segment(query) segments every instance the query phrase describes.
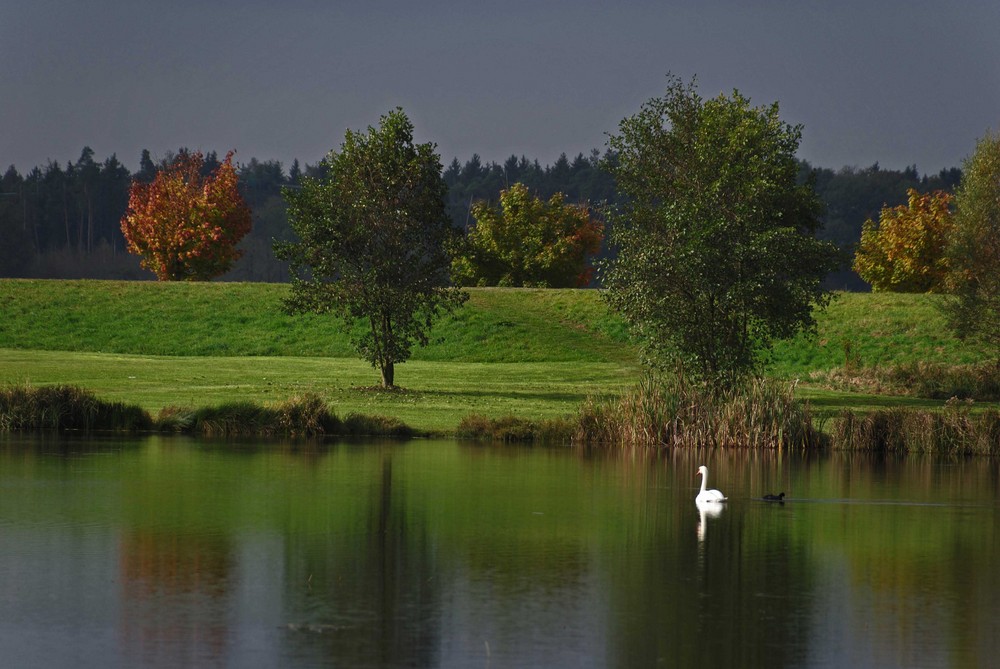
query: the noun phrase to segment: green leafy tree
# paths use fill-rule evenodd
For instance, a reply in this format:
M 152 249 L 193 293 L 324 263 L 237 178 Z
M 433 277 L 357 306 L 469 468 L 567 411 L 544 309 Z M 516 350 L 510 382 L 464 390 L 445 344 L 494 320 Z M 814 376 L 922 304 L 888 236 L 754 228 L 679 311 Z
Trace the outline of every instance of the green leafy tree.
M 380 370 L 383 387 L 394 387 L 394 365 L 409 359 L 413 344 L 427 345 L 433 319 L 444 310 L 449 311 L 465 300 L 465 294 L 449 286 L 450 257 L 446 249 L 454 233 L 445 209 L 446 186 L 441 175 L 441 164 L 433 144 L 413 144 L 413 125 L 400 108 L 382 117 L 378 128 L 369 127 L 366 133 L 347 131 L 340 152 L 330 151 L 320 177 L 301 176 L 300 189 L 286 189 L 289 221 L 299 240 L 276 245 L 277 256 L 288 260 L 293 273 L 292 292 L 285 306 L 292 312 L 332 312 L 341 318 L 359 354 Z
M 948 287 L 953 297 L 944 305 L 950 325 L 960 337 L 976 337 L 995 347 L 1000 355 L 1000 135 L 989 133 L 978 142 L 975 153 L 965 163 L 961 182 L 955 196 L 955 224 L 946 253 L 949 265 Z
M 619 159 L 614 172 L 625 203 L 612 219 L 612 241 L 618 248 L 618 258 L 604 265 L 603 280 L 608 301 L 636 329 L 649 363 L 681 365 L 688 372 L 712 382 L 741 377 L 755 370 L 773 341 L 814 326 L 813 306 L 825 304 L 829 297 L 820 282 L 839 263 L 840 255 L 833 243 L 817 241 L 819 201 L 809 184 L 796 184 L 798 166 L 795 157 L 802 129 L 780 121 L 777 104 L 756 109 L 738 92 L 704 101 L 693 86 L 670 76 L 665 96 L 648 101 L 637 115 L 624 119 L 609 143 Z
M 587 259 L 599 251 L 603 235 L 603 226 L 591 217 L 588 206 L 567 204 L 562 193 L 556 193 L 546 202 L 532 195 L 524 184 L 516 183 L 500 193 L 498 208 L 485 201 L 474 203 L 471 211 L 476 224 L 469 232 L 453 264 L 455 280 L 462 285 L 568 287 L 580 287 L 589 284 L 593 270 Z
M 952 196 L 943 190 L 923 194 L 911 188 L 907 190 L 908 201 L 906 205 L 882 208 L 877 224 L 869 218 L 863 225 L 861 237 L 854 261 L 854 269 L 862 279 L 871 284 L 873 291 L 908 292 L 931 292 L 941 288 L 947 272 L 947 261 L 945 251 L 948 235 L 953 225 L 950 207 Z

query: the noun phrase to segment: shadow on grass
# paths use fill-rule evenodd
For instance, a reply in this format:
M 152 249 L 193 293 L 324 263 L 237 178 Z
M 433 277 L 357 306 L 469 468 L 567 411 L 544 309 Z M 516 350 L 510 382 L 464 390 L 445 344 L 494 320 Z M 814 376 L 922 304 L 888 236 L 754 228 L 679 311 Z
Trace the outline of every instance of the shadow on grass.
M 585 392 L 566 393 L 562 392 L 526 392 L 512 391 L 500 392 L 492 390 L 477 391 L 473 390 L 452 391 L 444 390 L 426 390 L 420 391 L 421 395 L 432 397 L 465 397 L 495 399 L 522 400 L 534 400 L 550 402 L 571 402 L 582 403 L 589 395 Z

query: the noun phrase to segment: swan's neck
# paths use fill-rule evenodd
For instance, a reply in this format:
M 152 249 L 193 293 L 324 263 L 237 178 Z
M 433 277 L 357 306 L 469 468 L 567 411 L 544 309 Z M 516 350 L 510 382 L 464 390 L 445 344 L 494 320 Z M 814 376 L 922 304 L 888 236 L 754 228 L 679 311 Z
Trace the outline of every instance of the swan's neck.
M 706 492 L 707 484 L 707 475 L 702 473 L 701 478 L 701 483 L 700 492 L 702 493 Z

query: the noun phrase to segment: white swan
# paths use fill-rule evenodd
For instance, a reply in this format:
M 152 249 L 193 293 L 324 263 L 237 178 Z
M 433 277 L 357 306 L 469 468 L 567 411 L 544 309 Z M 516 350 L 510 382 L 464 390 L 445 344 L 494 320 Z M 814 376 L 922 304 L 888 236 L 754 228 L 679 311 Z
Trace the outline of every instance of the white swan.
M 711 489 L 706 489 L 707 483 L 707 476 L 708 472 L 707 468 L 703 465 L 699 467 L 696 475 L 701 475 L 702 477 L 700 492 L 696 497 L 696 504 L 722 502 L 728 500 L 719 490 Z

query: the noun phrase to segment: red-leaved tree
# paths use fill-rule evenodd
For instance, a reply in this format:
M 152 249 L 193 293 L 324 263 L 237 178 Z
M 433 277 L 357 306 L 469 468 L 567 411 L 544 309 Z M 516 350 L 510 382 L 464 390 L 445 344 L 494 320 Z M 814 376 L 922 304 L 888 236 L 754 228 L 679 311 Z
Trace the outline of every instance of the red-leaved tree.
M 159 172 L 151 183 L 132 181 L 128 208 L 120 223 L 130 252 L 140 256 L 142 266 L 155 273 L 159 280 L 207 280 L 225 273 L 242 254 L 235 246 L 251 229 L 251 212 L 238 192 L 238 177 L 232 162 L 232 150 L 213 174 L 201 177 L 204 160 L 201 153 L 182 153 L 167 167 Z

